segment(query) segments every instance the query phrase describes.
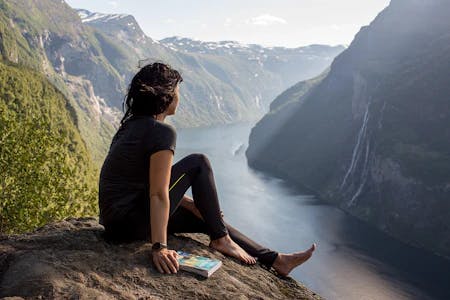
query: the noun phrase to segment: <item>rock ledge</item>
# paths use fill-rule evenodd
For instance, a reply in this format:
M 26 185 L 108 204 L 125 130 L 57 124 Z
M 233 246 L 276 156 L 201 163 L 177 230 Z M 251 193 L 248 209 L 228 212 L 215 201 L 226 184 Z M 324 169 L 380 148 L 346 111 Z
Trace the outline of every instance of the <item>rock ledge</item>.
M 180 249 L 222 260 L 223 266 L 208 279 L 182 271 L 176 274 L 168 275 L 161 274 L 152 266 L 150 258 L 150 245 L 144 242 L 116 245 L 105 242 L 102 237 L 103 229 L 96 218 L 70 218 L 63 221 L 46 225 L 31 233 L 0 237 L 0 297 L 21 297 L 27 299 L 69 298 L 74 299 L 109 299 L 113 298 L 124 299 L 322 299 L 318 295 L 312 292 L 292 278 L 282 279 L 260 265 L 246 266 L 208 247 L 208 237 L 203 234 L 189 234 L 169 235 L 168 242 L 175 249 Z

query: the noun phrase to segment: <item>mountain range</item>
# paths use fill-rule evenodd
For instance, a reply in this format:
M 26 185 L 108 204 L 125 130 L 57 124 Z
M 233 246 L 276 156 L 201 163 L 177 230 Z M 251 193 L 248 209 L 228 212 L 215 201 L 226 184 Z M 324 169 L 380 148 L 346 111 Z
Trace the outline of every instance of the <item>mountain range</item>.
M 120 14 L 113 15 L 90 12 L 79 8 L 78 13 L 83 23 L 93 28 L 112 41 L 121 41 L 114 44 L 118 50 L 108 56 L 113 65 L 124 74 L 125 82 L 129 82 L 136 71 L 137 60 L 149 61 L 158 60 L 165 61 L 180 71 L 184 77 L 182 93 L 183 99 L 180 104 L 178 113 L 170 122 L 180 127 L 203 126 L 258 119 L 266 111 L 271 100 L 281 91 L 297 81 L 315 76 L 328 66 L 336 55 L 343 50 L 343 46 L 312 45 L 298 48 L 270 47 L 243 44 L 233 41 L 207 42 L 178 37 L 170 37 L 157 41 L 146 36 L 133 16 Z

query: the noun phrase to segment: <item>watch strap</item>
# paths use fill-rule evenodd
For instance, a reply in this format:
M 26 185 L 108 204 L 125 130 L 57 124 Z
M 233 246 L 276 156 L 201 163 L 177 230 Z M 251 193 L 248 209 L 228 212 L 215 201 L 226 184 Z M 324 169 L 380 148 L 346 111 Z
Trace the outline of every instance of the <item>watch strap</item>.
M 159 242 L 155 242 L 154 244 L 153 242 L 152 249 L 153 250 L 159 250 L 163 248 L 167 248 L 167 244 Z

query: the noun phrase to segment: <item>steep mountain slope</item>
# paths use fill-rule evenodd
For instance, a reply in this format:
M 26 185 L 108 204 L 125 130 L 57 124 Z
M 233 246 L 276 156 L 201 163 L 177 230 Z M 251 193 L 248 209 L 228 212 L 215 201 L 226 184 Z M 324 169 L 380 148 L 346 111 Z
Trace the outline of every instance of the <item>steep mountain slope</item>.
M 97 186 L 96 171 L 85 144 L 77 128 L 75 112 L 65 97 L 40 74 L 25 68 L 6 64 L 0 60 L 0 171 L 1 175 L 0 182 L 0 233 L 29 230 L 37 226 L 71 215 L 95 215 L 97 210 L 96 193 Z
M 450 49 L 450 21 L 448 17 L 450 2 L 441 0 L 415 1 L 392 0 L 389 6 L 379 14 L 370 25 L 361 29 L 350 46 L 334 60 L 327 76 L 305 93 L 301 92 L 299 96 L 292 92 L 293 98 L 264 117 L 253 129 L 250 138 L 250 145 L 246 153 L 251 166 L 276 174 L 316 193 L 323 199 L 336 204 L 352 214 L 405 241 L 450 257 Z
M 120 75 L 108 62 L 103 53 L 95 36 L 95 32 L 82 24 L 77 14 L 64 1 L 48 0 L 37 1 L 33 0 L 0 0 L 0 46 L 1 56 L 5 59 L 34 69 L 45 74 L 53 84 L 59 88 L 70 101 L 76 112 L 79 128 L 95 161 L 100 162 L 105 154 L 114 130 L 112 123 L 118 119 L 119 111 L 114 109 L 123 93 L 124 85 Z

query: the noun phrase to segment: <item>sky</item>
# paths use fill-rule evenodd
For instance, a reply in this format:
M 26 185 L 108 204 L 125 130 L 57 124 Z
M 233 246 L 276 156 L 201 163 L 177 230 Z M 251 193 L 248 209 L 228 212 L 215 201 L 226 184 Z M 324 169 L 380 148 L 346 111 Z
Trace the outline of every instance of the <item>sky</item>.
M 367 25 L 389 4 L 390 0 L 235 0 L 166 0 L 162 1 L 142 0 L 65 0 L 71 7 L 88 9 L 93 12 L 130 14 L 135 17 L 145 33 L 153 39 L 157 40 L 173 36 L 178 36 L 207 41 L 231 40 L 249 44 L 253 43 L 268 46 L 298 47 L 313 44 L 342 45 L 349 45 L 361 26 Z

